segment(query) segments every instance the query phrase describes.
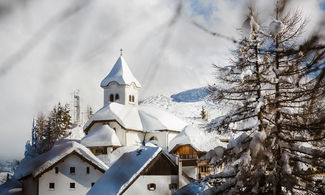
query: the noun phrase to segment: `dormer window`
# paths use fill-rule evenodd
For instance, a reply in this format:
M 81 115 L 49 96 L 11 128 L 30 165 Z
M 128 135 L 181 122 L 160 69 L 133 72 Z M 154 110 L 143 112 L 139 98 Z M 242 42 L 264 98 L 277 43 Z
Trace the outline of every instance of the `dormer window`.
M 112 93 L 110 96 L 110 102 L 114 102 L 114 95 Z
M 115 100 L 119 100 L 119 94 L 115 94 Z

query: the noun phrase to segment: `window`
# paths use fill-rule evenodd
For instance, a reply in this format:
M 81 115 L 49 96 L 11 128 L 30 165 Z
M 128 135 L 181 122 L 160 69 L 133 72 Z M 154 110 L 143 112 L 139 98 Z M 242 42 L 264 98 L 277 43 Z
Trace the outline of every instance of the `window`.
M 110 102 L 114 102 L 114 95 L 112 93 L 110 96 Z
M 115 100 L 118 100 L 119 98 L 119 94 L 116 94 L 115 96 Z
M 70 189 L 73 189 L 74 191 L 75 187 L 75 183 L 70 183 Z
M 90 172 L 90 167 L 87 167 L 86 170 L 87 174 L 91 173 Z
M 93 187 L 95 183 L 93 181 L 91 184 L 91 187 Z
M 70 172 L 71 174 L 75 174 L 75 167 L 70 167 Z
M 147 185 L 149 191 L 155 191 L 156 189 L 156 184 L 152 183 L 151 183 Z
M 178 186 L 177 187 L 177 183 L 173 183 L 169 184 L 169 189 L 172 190 L 176 190 Z
M 132 102 L 132 98 L 130 94 L 129 97 L 129 102 Z
M 133 95 L 132 96 L 132 102 L 135 102 L 135 99 Z
M 55 183 L 49 183 L 49 188 L 50 190 L 54 190 L 55 188 Z
M 55 172 L 57 175 L 59 171 L 58 167 L 55 167 Z

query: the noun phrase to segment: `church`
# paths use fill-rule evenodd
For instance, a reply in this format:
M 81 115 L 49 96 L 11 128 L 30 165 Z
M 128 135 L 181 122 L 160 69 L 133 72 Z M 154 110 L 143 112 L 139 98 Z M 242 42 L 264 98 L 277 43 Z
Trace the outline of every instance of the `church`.
M 40 194 L 99 194 L 100 190 L 103 194 L 107 194 L 104 189 L 108 188 L 112 190 L 110 194 L 133 194 L 137 192 L 144 194 L 170 194 L 178 189 L 179 175 L 183 173 L 178 167 L 174 156 L 169 154 L 171 140 L 177 136 L 187 125 L 184 121 L 165 111 L 151 107 L 139 105 L 139 91 L 142 86 L 132 73 L 121 53 L 110 72 L 102 81 L 100 85 L 104 91 L 104 105 L 84 124 L 83 129 L 85 136 L 80 140 L 73 140 L 66 138 L 58 141 L 51 150 L 32 159 L 25 159 L 15 173 L 15 178 L 21 182 L 23 194 Z M 189 183 L 188 179 L 182 183 Z
M 142 86 L 132 73 L 121 52 L 121 54 L 110 72 L 102 81 L 100 85 L 104 91 L 104 106 L 93 115 L 86 123 L 83 128 L 86 135 L 80 142 L 87 147 L 96 155 L 106 154 L 111 152 L 117 148 L 123 146 L 127 146 L 138 145 L 149 142 L 164 149 L 168 150 L 170 141 L 184 128 L 187 124 L 180 119 L 165 111 L 151 107 L 139 105 L 139 91 Z

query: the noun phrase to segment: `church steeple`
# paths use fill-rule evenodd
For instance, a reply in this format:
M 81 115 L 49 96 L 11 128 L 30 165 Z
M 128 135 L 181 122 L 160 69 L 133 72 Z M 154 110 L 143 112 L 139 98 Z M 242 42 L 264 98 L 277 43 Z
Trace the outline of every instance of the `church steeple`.
M 118 59 L 109 74 L 105 77 L 101 83 L 101 86 L 104 90 L 104 104 L 107 104 L 111 102 L 117 102 L 123 104 L 138 105 L 138 91 L 141 85 L 137 79 L 135 78 L 126 62 L 122 56 L 122 48 L 121 53 Z

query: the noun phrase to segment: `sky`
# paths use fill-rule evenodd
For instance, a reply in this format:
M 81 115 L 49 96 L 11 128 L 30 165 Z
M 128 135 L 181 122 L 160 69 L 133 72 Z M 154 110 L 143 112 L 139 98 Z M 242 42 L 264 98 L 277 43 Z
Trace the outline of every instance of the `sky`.
M 214 77 L 212 64 L 224 65 L 228 63 L 230 52 L 236 45 L 229 40 L 213 36 L 193 25 L 193 21 L 212 31 L 217 32 L 232 38 L 239 38 L 239 29 L 246 18 L 248 4 L 254 4 L 257 8 L 260 19 L 266 26 L 273 19 L 272 0 L 249 1 L 245 0 L 190 0 L 186 1 L 164 0 L 157 1 L 147 0 L 121 0 L 117 1 L 97 0 L 68 0 L 64 1 L 42 0 L 0 0 L 0 132 L 0 159 L 17 158 L 22 158 L 26 141 L 30 138 L 33 118 L 40 112 L 48 112 L 57 102 L 66 103 L 71 103 L 73 91 L 79 89 L 80 93 L 82 106 L 91 105 L 96 111 L 103 105 L 103 91 L 99 85 L 102 79 L 107 75 L 119 56 L 122 47 L 123 55 L 133 73 L 143 86 L 140 92 L 140 98 L 161 94 L 168 95 L 189 89 L 205 86 L 214 82 Z M 325 2 L 318 0 L 293 0 L 289 9 L 299 9 L 309 21 L 306 36 L 317 27 L 319 19 L 324 16 Z

